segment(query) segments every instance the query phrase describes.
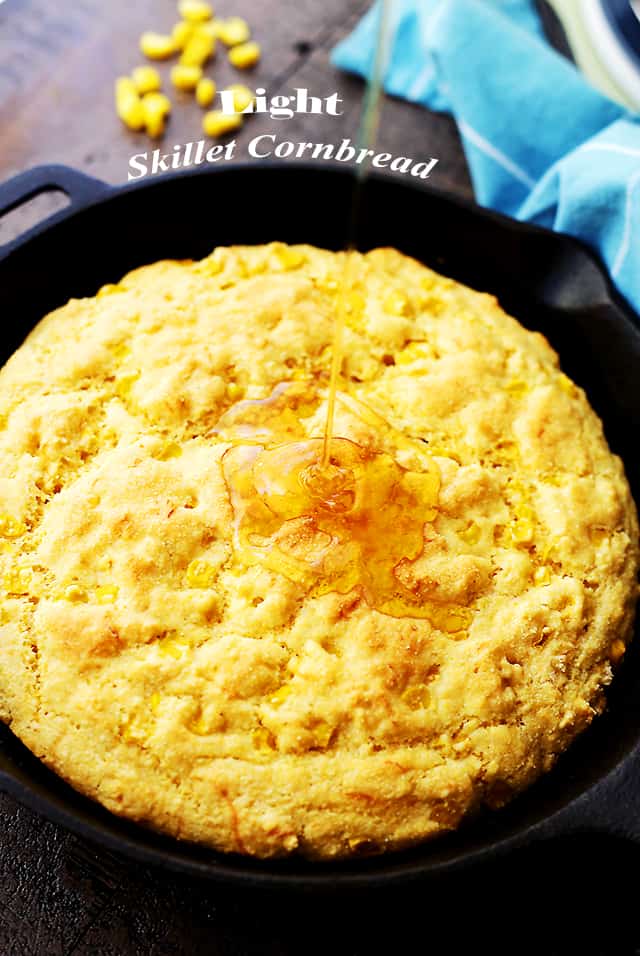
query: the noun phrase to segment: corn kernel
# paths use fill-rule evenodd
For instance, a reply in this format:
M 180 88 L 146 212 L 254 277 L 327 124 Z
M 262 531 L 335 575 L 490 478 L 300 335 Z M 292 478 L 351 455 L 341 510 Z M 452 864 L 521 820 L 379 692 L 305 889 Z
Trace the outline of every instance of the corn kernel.
M 170 101 L 166 95 L 158 92 L 153 92 L 144 96 L 142 102 L 145 120 L 145 124 L 148 135 L 153 138 L 157 138 L 163 135 L 164 131 L 166 118 L 171 110 L 171 105 Z
M 517 518 L 511 529 L 512 541 L 517 544 L 528 544 L 532 542 L 534 535 L 534 526 L 532 521 L 528 517 Z
M 174 46 L 176 52 L 182 51 L 193 34 L 195 30 L 195 23 L 181 20 L 174 25 L 171 35 Z
M 210 733 L 209 725 L 205 720 L 201 712 L 199 715 L 191 720 L 187 724 L 187 729 L 196 735 L 201 736 L 208 736 Z
M 115 82 L 115 98 L 116 112 L 120 120 L 130 129 L 136 131 L 141 130 L 144 125 L 144 113 L 141 100 L 134 82 L 130 77 L 119 77 Z
M 232 400 L 232 401 L 236 401 L 242 398 L 244 394 L 244 390 L 242 386 L 237 383 L 232 382 L 228 384 L 226 390 L 228 398 Z
M 626 647 L 624 643 L 621 639 L 616 639 L 611 643 L 610 654 L 610 659 L 613 664 L 617 664 L 621 660 L 625 653 Z
M 149 702 L 150 708 L 153 714 L 157 715 L 159 711 L 161 701 L 161 697 L 159 693 L 155 692 L 151 696 Z
M 185 656 L 190 649 L 190 645 L 183 639 L 178 638 L 175 634 L 169 634 L 158 641 L 158 650 L 161 655 L 171 657 L 178 660 Z
M 242 116 L 238 114 L 232 115 L 227 115 L 218 110 L 213 110 L 206 113 L 203 118 L 203 130 L 206 136 L 213 138 L 220 137 L 231 131 L 235 130 L 242 126 Z
M 539 586 L 543 586 L 549 584 L 551 580 L 551 572 L 549 567 L 545 565 L 536 568 L 534 574 L 534 583 Z
M 209 34 L 200 30 L 196 30 L 187 42 L 179 58 L 179 64 L 186 66 L 203 66 L 215 54 L 216 39 Z
M 242 43 L 237 46 L 233 46 L 228 53 L 229 60 L 234 67 L 238 69 L 248 69 L 252 67 L 259 61 L 261 53 L 261 49 L 258 43 L 251 41 L 246 43 Z
M 425 291 L 429 291 L 433 290 L 437 283 L 437 280 L 435 274 L 428 274 L 420 279 L 420 284 L 421 288 Z
M 12 569 L 3 576 L 3 584 L 4 588 L 9 594 L 20 595 L 29 593 L 31 581 L 33 576 L 30 568 L 24 567 Z
M 13 538 L 19 537 L 27 530 L 25 524 L 7 513 L 2 513 L 0 516 L 0 537 Z
M 171 71 L 171 81 L 176 88 L 182 91 L 192 91 L 196 89 L 198 83 L 202 77 L 202 67 L 197 65 L 184 65 L 180 64 L 173 67 Z
M 345 297 L 345 302 L 344 307 L 346 312 L 355 318 L 363 313 L 366 306 L 366 301 L 362 294 L 352 289 Z
M 227 46 L 234 47 L 240 44 L 246 44 L 250 36 L 250 31 L 248 23 L 242 18 L 235 16 L 219 22 L 217 26 L 218 34 L 223 43 Z
M 242 112 L 251 104 L 255 101 L 255 96 L 252 90 L 245 85 L 241 84 L 232 84 L 227 87 L 227 90 L 233 93 L 233 98 L 234 108 L 236 112 Z
M 529 390 L 529 386 L 525 380 L 513 378 L 505 386 L 505 390 L 515 397 L 519 398 L 526 394 Z
M 213 9 L 210 4 L 201 0 L 181 0 L 178 4 L 178 11 L 180 15 L 185 21 L 198 23 L 209 20 L 213 17 Z
M 132 78 L 138 94 L 142 96 L 151 92 L 159 91 L 161 87 L 161 78 L 159 72 L 153 67 L 148 65 L 145 65 L 134 68 L 132 72 Z
M 275 247 L 274 252 L 284 270 L 288 271 L 299 268 L 306 260 L 304 254 L 299 251 L 284 245 Z
M 314 740 L 314 747 L 326 748 L 330 742 L 333 732 L 333 727 L 328 723 L 324 721 L 319 721 L 313 728 L 312 732 Z
M 157 460 L 165 461 L 171 459 L 179 457 L 182 455 L 182 448 L 177 442 L 166 442 L 159 450 L 152 455 Z
M 459 532 L 459 537 L 469 545 L 473 545 L 477 544 L 481 536 L 481 529 L 479 525 L 473 521 L 471 521 L 466 528 Z
M 409 301 L 403 293 L 398 291 L 394 291 L 387 296 L 383 304 L 384 311 L 394 315 L 401 316 L 407 315 L 409 311 Z
M 200 559 L 195 559 L 189 565 L 186 572 L 186 577 L 187 583 L 190 588 L 208 588 L 212 586 L 215 581 L 217 574 L 216 568 L 207 561 Z
M 64 600 L 74 603 L 86 603 L 88 600 L 88 595 L 86 590 L 78 585 L 73 584 L 65 588 L 63 595 Z
M 568 394 L 573 396 L 577 394 L 578 390 L 577 387 L 569 377 L 561 371 L 558 375 L 558 382 L 561 388 Z
M 292 694 L 292 688 L 287 684 L 283 684 L 269 699 L 269 703 L 273 706 L 279 706 Z
M 462 607 L 443 606 L 432 605 L 429 615 L 429 621 L 437 628 L 447 633 L 457 633 L 455 632 L 466 630 L 472 619 L 472 613 L 469 609 Z
M 140 38 L 140 49 L 143 54 L 150 59 L 159 60 L 166 59 L 174 54 L 176 50 L 172 36 L 151 32 L 144 32 Z
M 276 747 L 276 741 L 274 736 L 267 728 L 260 726 L 252 735 L 253 744 L 258 751 L 264 753 L 272 752 Z
M 114 585 L 101 585 L 96 588 L 95 593 L 98 603 L 105 604 L 113 603 L 115 601 L 118 594 L 118 587 Z
M 428 688 L 423 685 L 411 685 L 405 689 L 401 695 L 401 699 L 412 709 L 423 709 L 428 707 L 430 697 Z
M 214 81 L 208 77 L 204 77 L 200 79 L 196 88 L 196 101 L 201 107 L 206 108 L 212 103 L 215 96 L 217 87 Z
M 115 380 L 115 392 L 120 398 L 124 398 L 128 397 L 134 384 L 138 380 L 139 374 L 133 374 L 122 376 Z

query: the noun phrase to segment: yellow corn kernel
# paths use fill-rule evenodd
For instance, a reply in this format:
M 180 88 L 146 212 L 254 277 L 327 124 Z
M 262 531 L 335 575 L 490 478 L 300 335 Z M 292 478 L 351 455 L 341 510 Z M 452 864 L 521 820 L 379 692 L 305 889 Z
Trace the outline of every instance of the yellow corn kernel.
M 282 266 L 284 270 L 288 271 L 299 268 L 306 260 L 305 255 L 299 251 L 284 245 L 279 245 L 274 248 L 274 253 Z
M 429 620 L 436 628 L 450 634 L 466 630 L 472 619 L 472 613 L 469 609 L 462 607 L 455 607 L 444 605 L 440 606 L 436 605 L 432 605 L 429 612 Z
M 279 706 L 291 695 L 292 689 L 290 685 L 284 683 L 269 699 L 269 703 L 273 706 Z
M 156 692 L 153 692 L 149 700 L 149 705 L 151 710 L 154 715 L 158 714 L 160 708 L 161 698 L 160 694 Z
M 202 714 L 200 714 L 189 721 L 186 726 L 189 731 L 199 736 L 208 736 L 210 733 L 210 729 Z
M 236 112 L 242 112 L 251 104 L 255 101 L 255 96 L 252 90 L 245 85 L 241 84 L 232 84 L 227 87 L 227 90 L 233 93 L 233 98 L 234 108 Z
M 229 60 L 234 67 L 238 69 L 248 69 L 252 67 L 259 61 L 261 53 L 261 47 L 255 42 L 251 41 L 246 43 L 242 43 L 230 49 L 228 55 Z
M 359 318 L 363 313 L 366 307 L 366 301 L 363 295 L 357 291 L 353 290 L 345 295 L 344 304 L 345 312 L 353 319 Z
M 481 529 L 479 525 L 472 520 L 465 529 L 459 532 L 459 537 L 468 544 L 473 545 L 477 544 L 481 536 Z
M 153 456 L 156 460 L 164 461 L 182 456 L 182 448 L 177 442 L 166 442 L 163 446 L 154 453 Z
M 276 749 L 276 741 L 274 736 L 267 728 L 260 726 L 252 735 L 253 743 L 257 751 L 264 753 L 269 753 Z
M 171 657 L 178 660 L 185 656 L 190 649 L 190 645 L 185 640 L 178 637 L 174 633 L 170 633 L 158 642 L 158 650 L 161 655 Z
M 449 448 L 437 445 L 429 445 L 428 450 L 430 456 L 435 457 L 440 457 L 449 459 L 455 462 L 459 465 L 461 464 L 461 457 L 450 449 Z
M 117 284 L 107 283 L 100 288 L 96 294 L 96 298 L 100 298 L 117 293 L 122 290 L 120 288 Z
M 134 68 L 132 72 L 132 78 L 138 94 L 142 96 L 148 93 L 159 91 L 161 87 L 161 78 L 159 72 L 153 67 L 148 65 L 145 65 Z
M 181 20 L 174 25 L 171 35 L 174 46 L 176 52 L 182 51 L 193 34 L 195 30 L 195 25 L 194 23 Z
M 115 392 L 120 398 L 124 398 L 128 397 L 134 384 L 138 379 L 139 376 L 136 372 L 135 374 L 125 375 L 118 378 L 115 383 Z
M 232 383 L 228 383 L 226 390 L 228 398 L 233 401 L 236 401 L 242 398 L 244 394 L 244 390 L 242 386 L 234 382 L 230 382 Z
M 141 100 L 134 82 L 130 77 L 118 77 L 115 82 L 115 100 L 116 112 L 120 120 L 130 129 L 136 131 L 141 130 L 144 125 L 144 114 Z
M 312 732 L 314 739 L 314 747 L 326 748 L 330 742 L 333 732 L 333 727 L 328 723 L 324 721 L 320 721 L 313 727 Z
M 194 559 L 189 565 L 186 572 L 186 578 L 188 586 L 192 588 L 208 588 L 212 586 L 215 581 L 217 573 L 216 568 L 207 561 L 200 559 Z
M 115 602 L 118 594 L 118 587 L 114 585 L 101 585 L 96 588 L 95 593 L 98 603 L 103 604 L 107 604 Z
M 180 64 L 173 67 L 171 71 L 171 81 L 176 88 L 182 91 L 191 91 L 195 90 L 202 76 L 202 67 L 197 65 L 186 65 Z
M 171 109 L 171 104 L 169 99 L 164 94 L 157 92 L 153 92 L 144 96 L 142 102 L 145 120 L 146 132 L 153 138 L 157 138 L 162 136 L 164 132 L 166 118 Z
M 210 77 L 204 77 L 199 80 L 197 85 L 195 94 L 197 103 L 203 108 L 207 108 L 213 102 L 217 88 L 215 83 Z
M 505 390 L 515 397 L 521 397 L 529 391 L 529 386 L 527 382 L 522 379 L 513 378 L 505 386 Z
M 248 23 L 240 17 L 234 16 L 221 21 L 217 25 L 218 35 L 224 44 L 230 47 L 234 47 L 240 44 L 245 44 L 249 39 L 250 35 L 250 31 Z
M 185 21 L 198 23 L 209 20 L 213 17 L 214 11 L 210 4 L 201 0 L 181 0 L 178 4 L 178 11 L 180 15 Z
M 551 572 L 549 567 L 545 565 L 536 568 L 534 574 L 534 583 L 539 586 L 543 586 L 549 584 L 551 580 Z
M 20 536 L 27 530 L 25 524 L 7 513 L 2 513 L 0 516 L 0 537 L 15 538 Z
M 616 639 L 611 643 L 610 654 L 610 660 L 615 665 L 621 660 L 625 653 L 626 647 L 624 643 L 621 639 Z
M 423 276 L 420 280 L 420 284 L 421 288 L 425 291 L 429 291 L 433 290 L 437 283 L 437 278 L 435 274 L 430 274 Z
M 392 315 L 402 316 L 409 314 L 409 300 L 401 291 L 394 291 L 385 298 L 383 305 L 384 310 Z
M 179 58 L 179 64 L 186 66 L 202 66 L 214 55 L 215 51 L 216 41 L 214 37 L 204 31 L 197 29 L 189 39 L 186 44 Z
M 511 530 L 512 541 L 517 544 L 528 544 L 532 542 L 534 535 L 534 526 L 532 520 L 526 517 L 517 518 Z
M 206 113 L 203 118 L 203 130 L 206 136 L 213 138 L 221 137 L 227 133 L 237 129 L 242 126 L 242 116 L 238 114 L 234 114 L 227 115 L 218 110 L 213 110 Z
M 4 589 L 10 594 L 19 595 L 29 593 L 31 583 L 33 575 L 31 569 L 26 567 L 12 569 L 4 575 L 3 580 Z
M 150 59 L 159 60 L 166 59 L 174 54 L 176 50 L 172 36 L 153 32 L 144 32 L 140 38 L 140 49 L 143 54 Z
M 85 589 L 76 584 L 72 584 L 65 588 L 63 595 L 64 600 L 74 603 L 86 603 L 88 600 L 88 595 Z
M 558 375 L 558 382 L 561 388 L 568 394 L 573 396 L 577 395 L 578 391 L 577 387 L 567 375 L 561 372 Z
M 425 685 L 411 685 L 405 689 L 401 695 L 401 699 L 412 709 L 423 709 L 428 707 L 430 698 L 429 691 Z

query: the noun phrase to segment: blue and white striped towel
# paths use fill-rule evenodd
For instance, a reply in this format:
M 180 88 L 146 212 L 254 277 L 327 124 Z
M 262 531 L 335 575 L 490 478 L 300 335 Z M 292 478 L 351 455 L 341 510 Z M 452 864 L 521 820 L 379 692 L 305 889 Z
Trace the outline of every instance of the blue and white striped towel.
M 392 0 L 393 38 L 385 84 L 387 91 L 434 110 L 451 112 L 458 124 L 478 202 L 512 216 L 576 236 L 591 245 L 605 261 L 618 288 L 640 314 L 640 120 L 592 88 L 573 65 L 547 44 L 532 0 Z M 374 6 L 353 31 L 333 52 L 333 62 L 340 67 L 366 76 L 372 64 L 379 8 Z

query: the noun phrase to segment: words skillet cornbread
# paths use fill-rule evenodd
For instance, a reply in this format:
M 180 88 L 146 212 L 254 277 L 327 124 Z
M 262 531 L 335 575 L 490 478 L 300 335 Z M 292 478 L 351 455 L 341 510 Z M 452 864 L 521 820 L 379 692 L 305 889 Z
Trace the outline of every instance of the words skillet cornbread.
M 638 558 L 636 512 L 623 471 L 582 391 L 563 374 L 547 341 L 506 316 L 493 298 L 457 284 L 388 248 L 353 257 L 343 340 L 344 358 L 329 465 L 318 472 L 342 256 L 318 248 L 270 246 L 219 248 L 201 262 L 160 262 L 137 270 L 91 299 L 74 300 L 45 318 L 0 373 L 0 529 L 1 541 L 0 714 L 32 751 L 78 789 L 121 815 L 180 838 L 261 857 L 295 852 L 318 858 L 403 847 L 455 827 L 472 811 L 502 805 L 546 770 L 604 706 L 603 692 L 632 632 Z

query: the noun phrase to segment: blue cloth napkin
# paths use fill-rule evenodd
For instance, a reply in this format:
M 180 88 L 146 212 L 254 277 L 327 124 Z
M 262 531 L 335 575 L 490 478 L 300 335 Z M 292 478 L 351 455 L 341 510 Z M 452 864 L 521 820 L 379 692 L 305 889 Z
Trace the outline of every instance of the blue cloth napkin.
M 392 0 L 392 37 L 385 86 L 388 92 L 437 111 L 451 112 L 458 125 L 478 202 L 515 217 L 573 235 L 591 245 L 606 263 L 619 290 L 640 314 L 640 120 L 590 86 L 575 67 L 548 45 L 531 0 Z M 334 49 L 332 59 L 338 67 L 367 76 L 372 64 L 380 9 L 374 5 L 351 34 Z

